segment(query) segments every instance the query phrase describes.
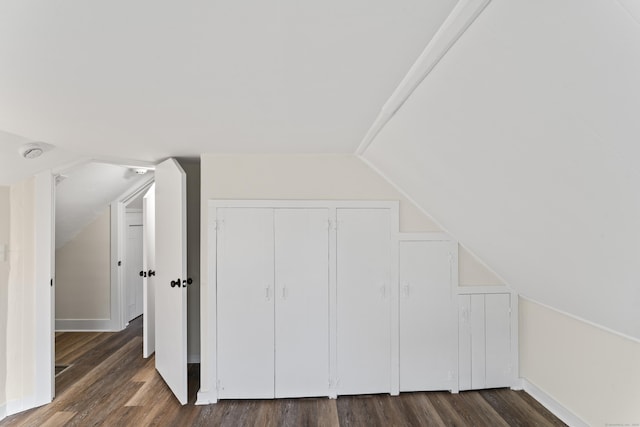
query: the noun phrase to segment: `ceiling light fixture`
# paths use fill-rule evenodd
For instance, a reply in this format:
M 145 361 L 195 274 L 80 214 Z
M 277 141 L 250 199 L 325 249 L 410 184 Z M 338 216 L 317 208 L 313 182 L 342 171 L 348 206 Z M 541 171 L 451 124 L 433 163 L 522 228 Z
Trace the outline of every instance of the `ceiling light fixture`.
M 148 170 L 144 168 L 136 168 L 135 167 L 134 172 L 139 175 L 144 175 L 146 174 Z
M 19 148 L 19 152 L 22 157 L 26 159 L 34 159 L 40 157 L 44 152 L 43 147 L 37 143 L 28 143 L 23 145 Z

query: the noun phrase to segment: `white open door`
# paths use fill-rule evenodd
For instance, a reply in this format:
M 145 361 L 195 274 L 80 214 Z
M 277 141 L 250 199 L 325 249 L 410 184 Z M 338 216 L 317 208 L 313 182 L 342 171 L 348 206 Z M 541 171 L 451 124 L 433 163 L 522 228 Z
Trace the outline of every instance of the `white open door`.
M 155 183 L 148 190 L 143 199 L 143 231 L 144 235 L 143 242 L 143 346 L 143 357 L 147 358 L 155 352 L 155 271 L 156 267 L 155 254 Z
M 156 368 L 181 404 L 187 404 L 187 310 L 186 243 L 186 174 L 178 163 L 173 159 L 168 159 L 157 166 L 155 171 L 156 233 L 155 320 Z

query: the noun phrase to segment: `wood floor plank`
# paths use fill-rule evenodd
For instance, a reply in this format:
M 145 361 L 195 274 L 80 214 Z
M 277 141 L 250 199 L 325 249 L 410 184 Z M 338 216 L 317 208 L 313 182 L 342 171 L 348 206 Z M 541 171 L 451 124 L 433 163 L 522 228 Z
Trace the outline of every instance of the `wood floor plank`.
M 402 400 L 404 409 L 404 413 L 410 426 L 424 426 L 445 427 L 446 425 L 431 402 L 428 398 L 426 393 L 421 393 L 406 393 L 402 395 L 403 399 Z
M 55 427 L 66 426 L 70 421 L 77 413 L 72 412 L 62 411 L 61 412 L 57 412 L 43 423 L 40 427 Z
M 322 398 L 265 400 L 224 400 L 212 405 L 194 406 L 199 385 L 199 365 L 188 365 L 188 405 L 180 405 L 156 370 L 154 357 L 142 359 L 142 318 L 133 321 L 124 331 L 116 333 L 56 333 L 56 344 L 61 360 L 73 360 L 73 365 L 56 377 L 56 399 L 50 404 L 8 417 L 0 422 L 0 427 L 13 426 L 27 427 L 54 426 L 217 426 L 225 427 L 265 426 L 320 426 L 324 427 L 357 426 L 375 427 L 432 426 L 565 426 L 527 393 L 508 390 L 469 391 L 454 395 L 447 392 L 403 393 L 399 396 L 382 395 L 352 396 L 341 396 L 336 399 Z

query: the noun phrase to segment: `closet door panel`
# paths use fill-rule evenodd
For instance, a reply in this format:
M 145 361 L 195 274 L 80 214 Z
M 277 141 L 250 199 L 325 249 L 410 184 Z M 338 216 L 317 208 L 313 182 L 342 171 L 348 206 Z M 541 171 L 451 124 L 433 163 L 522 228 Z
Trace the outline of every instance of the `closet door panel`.
M 458 311 L 459 315 L 458 320 L 458 381 L 459 390 L 468 390 L 472 388 L 472 362 L 471 360 L 472 348 L 470 316 L 471 308 L 471 295 L 458 295 Z
M 337 352 L 338 394 L 352 394 L 390 392 L 390 355 L 391 351 L 390 334 L 390 254 L 391 246 L 390 213 L 388 209 L 347 209 L 339 208 L 337 212 Z
M 511 385 L 510 355 L 511 331 L 510 306 L 510 294 L 486 294 L 485 299 L 486 316 L 485 322 L 486 362 L 486 388 L 506 387 Z
M 485 295 L 479 294 L 474 294 L 470 296 L 471 301 L 470 316 L 471 344 L 471 383 L 472 389 L 479 389 L 486 388 L 486 362 L 485 339 Z
M 329 364 L 329 327 L 328 234 L 328 209 L 276 209 L 275 214 L 275 273 L 276 283 L 275 306 L 275 397 L 328 396 Z
M 451 382 L 455 368 L 454 362 L 456 357 L 455 329 L 452 323 L 450 251 L 451 243 L 444 241 L 406 241 L 399 244 L 400 297 L 400 391 L 441 390 L 451 389 Z
M 220 398 L 274 398 L 274 252 L 273 209 L 247 208 L 219 208 L 217 214 L 219 222 L 217 237 L 217 340 L 217 363 Z

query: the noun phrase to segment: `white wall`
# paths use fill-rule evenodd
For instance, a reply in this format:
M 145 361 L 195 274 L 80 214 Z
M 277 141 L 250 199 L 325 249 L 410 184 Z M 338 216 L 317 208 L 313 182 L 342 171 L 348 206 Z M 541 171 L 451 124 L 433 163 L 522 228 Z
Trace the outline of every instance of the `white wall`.
M 420 85 L 364 153 L 364 157 L 414 199 L 450 233 L 495 270 L 511 286 L 521 294 L 640 340 L 640 271 L 635 264 L 640 255 L 640 199 L 637 195 L 640 124 L 636 117 L 640 107 L 640 26 L 619 3 L 605 0 L 545 0 L 533 2 L 493 1 Z
M 66 324 L 71 320 L 89 320 L 102 319 L 106 321 L 110 319 L 110 260 L 110 208 L 104 208 L 97 218 L 56 251 L 56 319 L 57 327 Z M 89 330 L 96 322 L 86 322 Z
M 6 347 L 7 355 L 6 396 L 9 414 L 29 406 L 29 402 L 23 401 L 34 395 L 36 389 L 35 380 L 36 350 L 35 339 L 36 333 L 35 290 L 35 181 L 33 178 L 12 185 L 10 191 L 10 265 L 7 304 L 7 336 Z
M 205 154 L 202 158 L 202 198 L 203 204 L 202 231 L 206 230 L 206 201 L 210 199 L 324 199 L 359 200 L 400 200 L 400 232 L 443 231 L 431 219 L 377 173 L 354 155 L 231 155 Z M 503 284 L 500 278 L 487 269 L 466 249 L 460 247 L 460 285 L 498 285 Z M 206 260 L 206 251 L 203 246 L 200 260 Z
M 8 254 L 10 234 L 10 187 L 0 186 L 0 419 L 4 417 L 6 413 L 6 386 L 7 364 L 7 321 L 8 299 L 8 289 L 9 269 Z
M 640 386 L 637 377 L 640 330 L 640 268 L 640 200 L 638 196 L 640 120 L 636 119 L 640 106 L 640 21 L 617 1 L 544 0 L 532 2 L 493 1 L 414 92 L 364 153 L 364 158 L 408 194 L 455 238 L 480 257 L 518 293 L 571 316 L 526 303 L 523 307 L 520 343 L 521 375 L 590 423 L 640 423 L 637 413 Z M 631 338 L 626 340 L 609 329 Z
M 520 375 L 549 395 L 590 426 L 623 425 L 631 426 L 640 424 L 640 343 L 606 331 L 593 325 L 533 302 L 521 298 L 519 310 L 520 322 Z

